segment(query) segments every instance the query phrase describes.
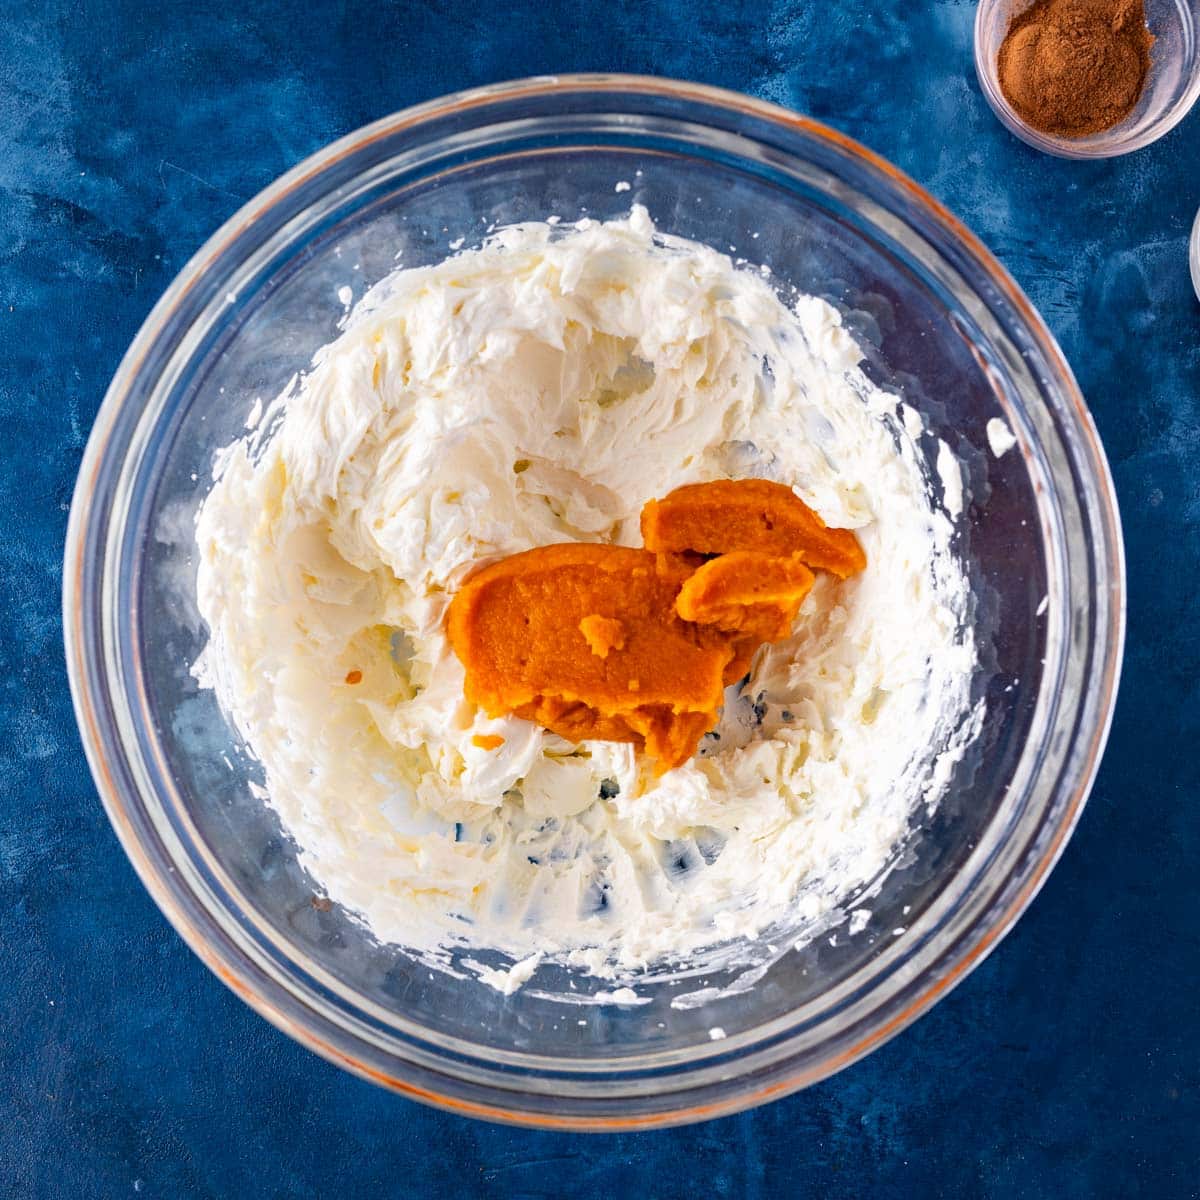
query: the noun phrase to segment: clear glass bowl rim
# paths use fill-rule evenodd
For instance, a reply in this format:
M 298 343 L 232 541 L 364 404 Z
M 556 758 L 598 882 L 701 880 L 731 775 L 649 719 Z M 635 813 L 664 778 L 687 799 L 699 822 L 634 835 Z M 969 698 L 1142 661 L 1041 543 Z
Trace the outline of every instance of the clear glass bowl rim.
M 1191 228 L 1189 238 L 1189 264 L 1190 274 L 1196 296 L 1200 301 L 1200 210 L 1198 210 Z
M 119 367 L 97 416 L 79 473 L 65 548 L 63 610 L 68 672 L 81 736 L 99 793 L 123 847 L 152 897 L 195 953 L 229 988 L 284 1032 L 334 1063 L 403 1094 L 462 1114 L 520 1124 L 590 1130 L 617 1130 L 686 1123 L 744 1109 L 809 1085 L 855 1061 L 906 1027 L 981 962 L 1030 903 L 1060 855 L 1086 801 L 1107 738 L 1120 672 L 1125 626 L 1124 560 L 1118 509 L 1105 455 L 1070 368 L 1032 305 L 986 248 L 946 209 L 884 159 L 832 129 L 782 108 L 722 89 L 652 77 L 591 74 L 539 77 L 483 87 L 417 105 L 365 126 L 313 155 L 254 198 L 218 230 L 182 270 L 150 313 Z M 303 995 L 268 961 L 251 957 L 218 916 L 185 884 L 145 818 L 158 799 L 141 793 L 120 768 L 130 740 L 113 713 L 111 682 L 92 659 L 106 590 L 93 582 L 113 546 L 113 481 L 130 449 L 127 436 L 115 455 L 110 446 L 126 413 L 128 394 L 179 303 L 236 235 L 334 164 L 377 139 L 471 109 L 482 111 L 523 96 L 561 101 L 594 93 L 653 98 L 742 115 L 823 144 L 902 195 L 929 227 L 967 259 L 1013 314 L 1066 400 L 1057 418 L 1068 423 L 1087 494 L 1078 499 L 1098 540 L 1087 548 L 1092 568 L 1098 562 L 1109 571 L 1107 602 L 1093 632 L 1084 689 L 1089 717 L 1076 716 L 1070 753 L 1075 770 L 1035 814 L 1038 827 L 1023 830 L 1022 856 L 993 891 L 1004 903 L 976 915 L 942 944 L 935 970 L 892 990 L 864 1020 L 816 1053 L 794 1049 L 784 1037 L 750 1055 L 701 1064 L 694 1086 L 686 1075 L 640 1077 L 618 1096 L 602 1074 L 575 1084 L 595 1101 L 561 1115 L 522 1103 L 518 1085 L 497 1086 L 481 1064 L 468 1080 L 446 1054 L 442 1064 L 424 1054 L 382 1056 L 347 1027 L 331 1021 L 316 992 Z
M 1011 106 L 1001 90 L 995 62 L 984 51 L 989 21 L 995 19 L 996 11 L 1010 0 L 978 0 L 974 24 L 973 49 L 977 79 L 984 96 L 995 115 L 1008 130 L 1031 147 L 1056 157 L 1079 160 L 1114 158 L 1137 151 L 1157 141 L 1176 127 L 1190 112 L 1200 94 L 1200 66 L 1194 67 L 1188 84 L 1152 123 L 1135 136 L 1122 136 L 1120 126 L 1094 137 L 1075 140 L 1042 133 L 1025 122 Z

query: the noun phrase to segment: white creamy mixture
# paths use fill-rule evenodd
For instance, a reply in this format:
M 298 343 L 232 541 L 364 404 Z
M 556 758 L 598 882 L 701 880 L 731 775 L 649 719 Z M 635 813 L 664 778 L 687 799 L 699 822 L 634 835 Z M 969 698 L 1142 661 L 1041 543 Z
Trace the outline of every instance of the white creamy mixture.
M 990 418 L 986 424 L 986 434 L 990 449 L 996 458 L 1000 458 L 1017 444 L 1017 440 L 1006 423 L 1000 418 Z
M 962 509 L 961 478 L 951 452 L 922 433 L 921 420 L 859 371 L 860 352 L 830 305 L 805 296 L 788 309 L 764 279 L 707 247 L 657 234 L 641 208 L 624 222 L 517 226 L 435 267 L 400 271 L 370 292 L 304 378 L 268 411 L 258 432 L 224 451 L 198 521 L 199 603 L 212 635 L 199 669 L 265 769 L 268 797 L 328 896 L 359 914 L 376 936 L 444 962 L 451 948 L 498 949 L 519 962 L 512 973 L 467 963 L 501 990 L 512 990 L 553 957 L 613 978 L 663 963 L 718 961 L 721 944 L 782 926 L 787 941 L 887 867 L 916 810 L 935 801 L 978 721 L 968 695 L 976 651 L 964 619 L 968 585 L 950 550 L 952 523 L 931 498 L 930 473 L 914 439 L 925 436 L 951 513 Z M 631 746 L 597 742 L 576 747 L 519 718 L 489 719 L 463 699 L 464 672 L 442 632 L 448 599 L 474 566 L 533 547 L 573 539 L 638 545 L 642 505 L 684 483 L 753 475 L 786 482 L 831 525 L 856 528 L 869 560 L 866 572 L 844 583 L 821 573 L 788 641 L 761 650 L 743 689 L 730 689 L 722 721 L 692 761 L 656 780 L 639 771 Z M 506 739 L 495 751 L 473 744 L 484 733 Z

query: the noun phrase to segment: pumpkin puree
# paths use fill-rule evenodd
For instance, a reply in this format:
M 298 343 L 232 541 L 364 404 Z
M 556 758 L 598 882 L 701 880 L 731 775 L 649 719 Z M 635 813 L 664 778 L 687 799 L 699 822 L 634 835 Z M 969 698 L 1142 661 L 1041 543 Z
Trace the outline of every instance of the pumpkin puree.
M 734 551 L 753 551 L 785 557 L 796 555 L 811 568 L 823 569 L 845 578 L 864 569 L 866 558 L 852 530 L 831 529 L 785 485 L 762 479 L 716 481 L 679 487 L 662 500 L 652 500 L 642 510 L 641 529 L 645 546 L 653 551 L 693 551 L 708 555 L 722 555 Z
M 788 487 L 761 479 L 688 485 L 644 506 L 641 524 L 646 549 L 587 543 L 552 544 L 514 555 L 474 572 L 450 602 L 447 636 L 466 670 L 465 696 L 493 718 L 509 713 L 535 722 L 573 742 L 607 740 L 634 743 L 664 772 L 686 761 L 715 722 L 726 687 L 744 675 L 758 646 L 785 638 L 813 582 L 810 566 L 846 577 L 865 567 L 865 556 L 852 531 L 828 528 Z

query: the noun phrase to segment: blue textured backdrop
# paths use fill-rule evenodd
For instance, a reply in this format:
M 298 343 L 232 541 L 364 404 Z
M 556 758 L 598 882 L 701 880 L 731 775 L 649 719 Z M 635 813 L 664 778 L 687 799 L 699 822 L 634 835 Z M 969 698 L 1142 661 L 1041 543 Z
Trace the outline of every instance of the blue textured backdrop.
M 455 0 L 429 4 L 213 3 L 209 1 L 0 3 L 0 714 L 0 1196 L 308 1197 L 375 1194 L 537 1196 L 1196 1196 L 1200 1116 L 1200 841 L 1197 817 L 1200 650 L 1194 595 L 1200 572 L 1200 311 L 1187 278 L 1186 233 L 1200 200 L 1200 115 L 1148 150 L 1115 162 L 1076 165 L 1039 156 L 1004 133 L 982 101 L 971 66 L 972 2 L 794 0 L 714 3 L 539 0 L 519 7 Z M 738 88 L 823 118 L 896 162 L 976 228 L 1041 308 L 1078 373 L 1111 457 L 1126 523 L 1131 605 L 1125 679 L 1107 759 L 1077 835 L 1042 895 L 997 953 L 933 1013 L 869 1059 L 808 1092 L 742 1116 L 694 1128 L 609 1139 L 505 1130 L 425 1110 L 349 1077 L 300 1049 L 245 1008 L 193 958 L 144 894 L 103 817 L 75 735 L 60 651 L 60 559 L 70 493 L 88 430 L 112 370 L 154 300 L 202 240 L 243 201 L 321 144 L 391 110 L 459 88 L 519 75 L 585 69 L 662 73 Z

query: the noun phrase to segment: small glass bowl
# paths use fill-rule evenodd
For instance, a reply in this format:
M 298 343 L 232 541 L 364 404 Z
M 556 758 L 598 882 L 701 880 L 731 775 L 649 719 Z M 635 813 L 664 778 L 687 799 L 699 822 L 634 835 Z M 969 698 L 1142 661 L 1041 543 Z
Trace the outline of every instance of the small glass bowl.
M 1189 256 L 1191 279 L 1198 298 L 1200 300 L 1200 211 L 1198 212 L 1191 231 Z
M 1032 0 L 980 0 L 977 8 L 974 36 L 974 54 L 977 75 L 984 95 L 997 117 L 1012 133 L 1035 148 L 1055 156 L 1077 159 L 1109 158 L 1129 153 L 1152 143 L 1174 128 L 1189 112 L 1200 93 L 1200 0 L 1144 0 L 1147 22 L 1155 40 L 1151 53 L 1152 67 L 1136 109 L 1126 120 L 1108 130 L 1077 138 L 1049 135 L 1033 128 L 1019 116 L 1001 91 L 998 73 L 998 54 L 1013 17 L 1029 7 Z

